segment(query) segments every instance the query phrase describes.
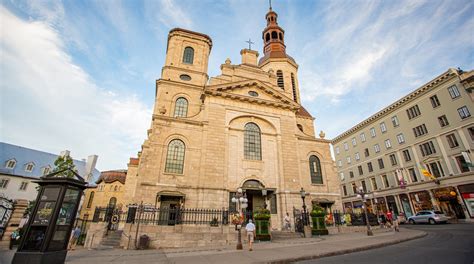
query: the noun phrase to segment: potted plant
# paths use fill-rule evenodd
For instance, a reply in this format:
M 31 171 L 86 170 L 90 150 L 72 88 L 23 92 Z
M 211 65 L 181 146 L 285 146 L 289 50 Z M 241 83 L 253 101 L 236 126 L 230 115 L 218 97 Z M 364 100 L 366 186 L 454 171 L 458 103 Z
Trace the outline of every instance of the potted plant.
M 270 227 L 270 221 L 271 215 L 269 210 L 263 208 L 258 210 L 254 213 L 254 217 L 256 225 L 256 235 L 257 239 L 263 241 L 267 241 L 271 240 Z
M 312 210 L 310 214 L 312 218 L 312 234 L 315 235 L 328 235 L 328 231 L 325 224 L 325 216 L 326 214 L 325 209 L 318 205 L 313 205 L 313 206 Z

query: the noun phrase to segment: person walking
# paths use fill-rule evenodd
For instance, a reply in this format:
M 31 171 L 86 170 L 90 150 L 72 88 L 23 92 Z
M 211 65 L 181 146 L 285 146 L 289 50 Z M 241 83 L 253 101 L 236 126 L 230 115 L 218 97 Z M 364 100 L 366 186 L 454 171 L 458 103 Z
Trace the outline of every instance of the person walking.
M 396 215 L 395 212 L 392 212 L 392 217 L 393 227 L 395 232 L 399 232 L 399 226 L 397 213 Z
M 79 237 L 81 233 L 81 229 L 77 226 L 76 226 L 72 233 L 69 245 L 69 250 L 75 250 L 75 247 L 77 243 Z
M 286 213 L 286 216 L 284 218 L 284 223 L 285 229 L 289 231 L 291 230 L 291 226 L 290 221 L 289 213 Z
M 391 209 L 386 213 L 387 223 L 388 227 L 391 228 L 392 224 L 392 219 L 393 215 L 392 213 L 392 209 Z
M 256 228 L 251 219 L 250 219 L 246 226 L 247 237 L 249 245 L 249 251 L 251 251 L 253 250 L 252 247 L 254 240 Z

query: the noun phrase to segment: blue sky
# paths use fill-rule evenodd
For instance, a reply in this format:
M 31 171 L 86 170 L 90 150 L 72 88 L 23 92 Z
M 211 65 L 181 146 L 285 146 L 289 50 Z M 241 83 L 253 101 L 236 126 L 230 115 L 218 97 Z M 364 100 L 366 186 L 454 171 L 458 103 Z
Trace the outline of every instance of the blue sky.
M 167 33 L 171 28 L 180 27 L 208 34 L 214 42 L 209 64 L 209 76 L 220 74 L 219 66 L 229 57 L 235 64 L 240 61 L 240 50 L 248 45 L 244 41 L 250 38 L 255 42 L 253 48 L 262 53 L 261 33 L 266 24 L 264 17 L 268 9 L 268 0 L 199 1 L 195 0 L 111 1 L 18 1 L 0 0 L 1 56 L 0 68 L 1 110 L 0 141 L 55 153 L 65 149 L 71 150 L 74 158 L 83 158 L 91 154 L 99 155 L 98 168 L 102 170 L 125 168 L 129 157 L 135 156 L 144 140 L 151 121 L 151 114 L 154 101 L 154 83 L 160 76 L 165 56 Z M 381 1 L 346 1 L 273 0 L 273 9 L 279 14 L 279 25 L 284 28 L 287 51 L 299 64 L 299 82 L 303 105 L 314 115 L 316 131 L 324 130 L 328 138 L 332 138 L 453 66 L 468 70 L 474 69 L 474 2 L 469 0 Z

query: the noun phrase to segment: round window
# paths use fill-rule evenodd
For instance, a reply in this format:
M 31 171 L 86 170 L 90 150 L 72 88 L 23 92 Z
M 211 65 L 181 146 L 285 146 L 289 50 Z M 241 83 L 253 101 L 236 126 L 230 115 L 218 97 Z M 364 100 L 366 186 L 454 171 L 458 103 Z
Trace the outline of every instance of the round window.
M 258 97 L 258 93 L 254 91 L 249 91 L 248 93 L 249 95 L 254 97 Z
M 180 79 L 184 81 L 190 81 L 191 79 L 191 77 L 190 76 L 186 74 L 182 74 L 181 76 L 180 74 Z

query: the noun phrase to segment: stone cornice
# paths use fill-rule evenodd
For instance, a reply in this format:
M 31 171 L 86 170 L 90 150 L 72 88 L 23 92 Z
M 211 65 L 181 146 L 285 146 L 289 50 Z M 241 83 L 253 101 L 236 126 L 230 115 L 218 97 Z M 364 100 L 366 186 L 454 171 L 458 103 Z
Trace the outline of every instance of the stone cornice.
M 341 141 L 345 137 L 364 127 L 366 125 L 372 122 L 382 118 L 403 106 L 410 103 L 428 92 L 449 79 L 459 75 L 455 69 L 450 68 L 444 73 L 440 75 L 431 81 L 407 95 L 393 103 L 387 107 L 383 109 L 346 131 L 332 139 L 330 143 L 335 144 Z
M 152 121 L 157 120 L 161 120 L 165 121 L 182 123 L 194 125 L 199 126 L 203 126 L 207 124 L 207 122 L 192 120 L 186 118 L 168 117 L 170 116 L 159 115 L 153 114 L 152 119 Z
M 156 79 L 156 84 L 158 85 L 162 84 L 166 84 L 178 86 L 181 86 L 194 89 L 203 90 L 203 86 L 199 85 L 188 84 L 186 83 L 174 81 L 162 79 L 158 79 L 157 81 Z
M 331 141 L 326 139 L 322 139 L 313 137 L 309 137 L 299 136 L 297 134 L 297 138 L 298 140 L 311 141 L 321 143 L 331 143 Z

